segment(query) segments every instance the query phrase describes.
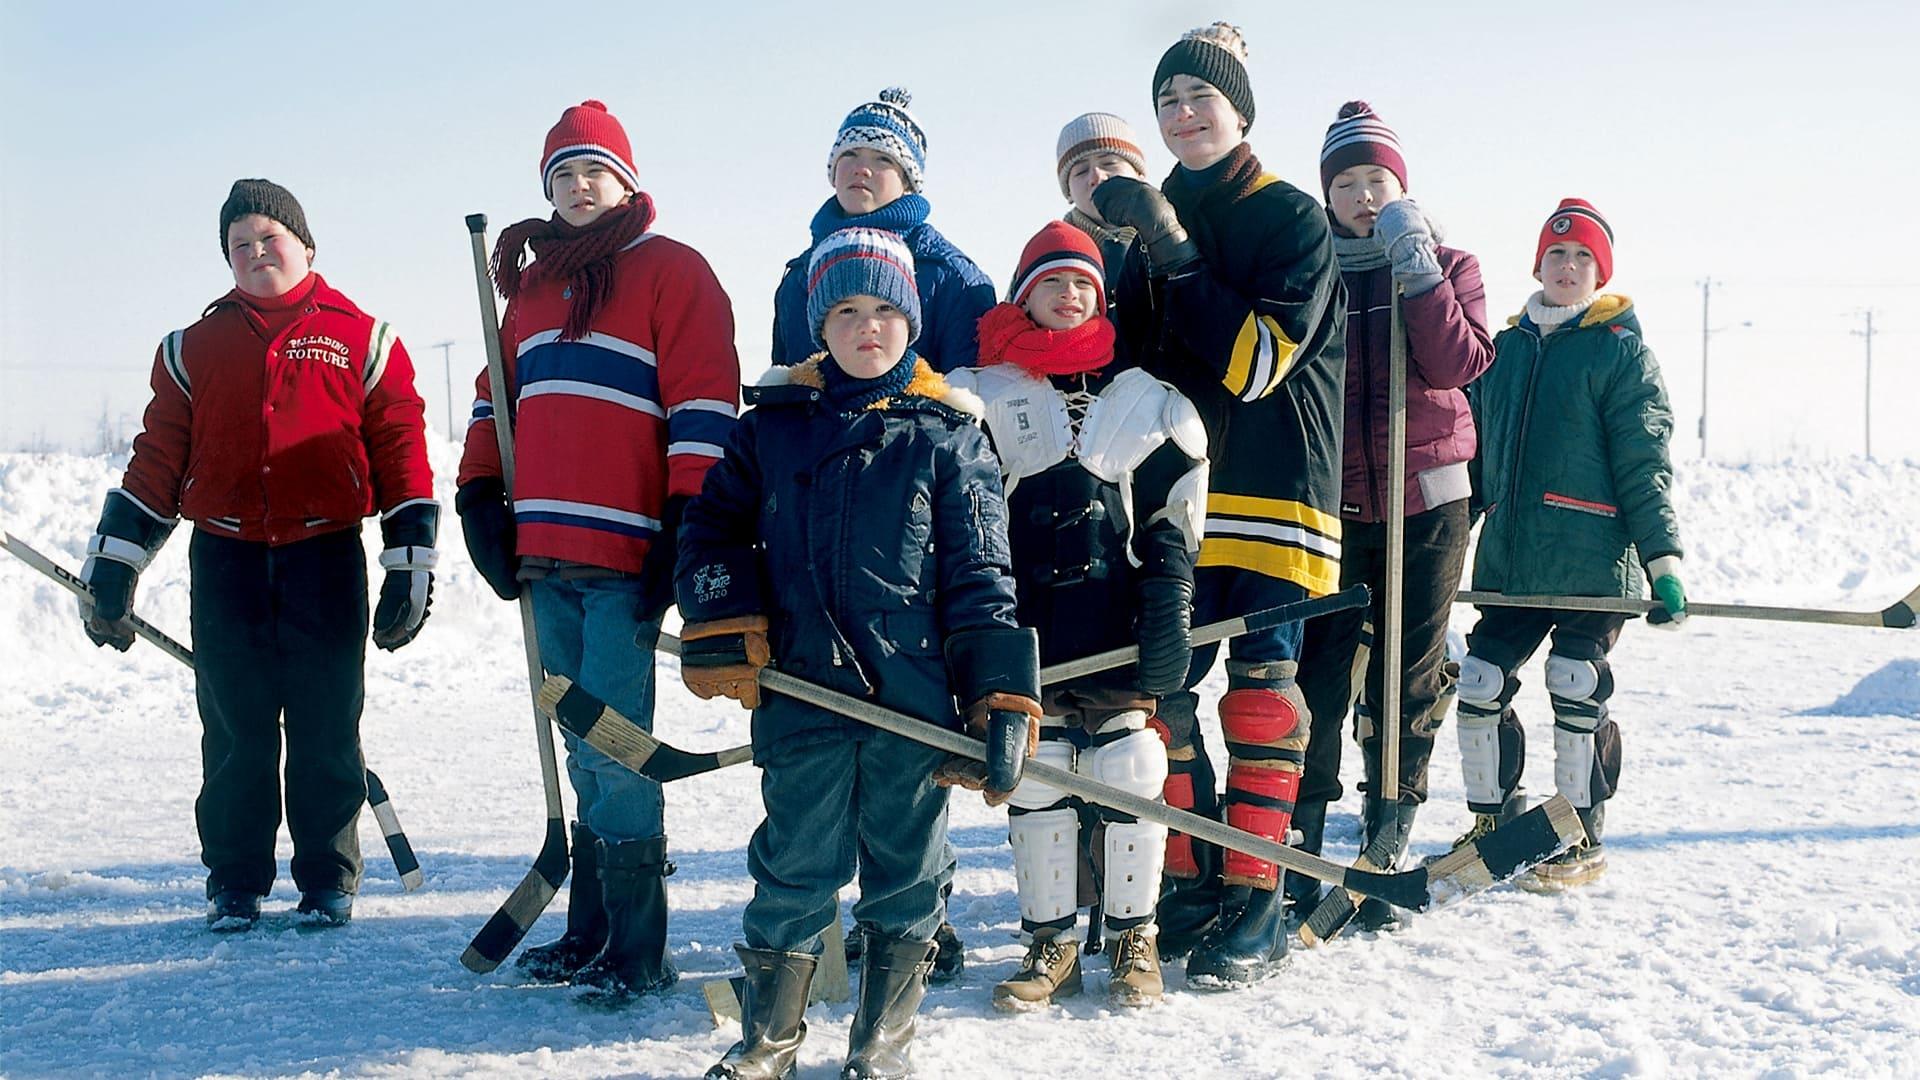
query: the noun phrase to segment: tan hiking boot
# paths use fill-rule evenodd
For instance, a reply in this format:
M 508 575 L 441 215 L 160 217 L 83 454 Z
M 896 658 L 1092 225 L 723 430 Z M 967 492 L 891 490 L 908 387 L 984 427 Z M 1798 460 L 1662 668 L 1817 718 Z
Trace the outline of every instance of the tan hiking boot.
M 1126 930 L 1114 942 L 1111 948 L 1111 970 L 1107 995 L 1109 1004 L 1118 1007 L 1143 1007 L 1158 1004 L 1162 998 L 1164 989 L 1157 946 L 1157 930 L 1151 923 Z
M 993 1006 L 1004 1011 L 1019 1011 L 1044 1007 L 1056 999 L 1076 995 L 1083 989 L 1078 944 L 1070 930 L 1042 929 L 1036 933 L 1019 970 L 995 986 L 992 995 Z
M 1514 878 L 1514 885 L 1523 890 L 1535 893 L 1552 894 L 1590 883 L 1604 874 L 1607 860 L 1604 847 L 1583 840 L 1567 851 L 1533 867 Z
M 1451 848 L 1455 850 L 1476 842 L 1493 832 L 1500 825 L 1500 818 L 1498 814 L 1475 813 L 1473 824 L 1468 831 L 1455 839 Z

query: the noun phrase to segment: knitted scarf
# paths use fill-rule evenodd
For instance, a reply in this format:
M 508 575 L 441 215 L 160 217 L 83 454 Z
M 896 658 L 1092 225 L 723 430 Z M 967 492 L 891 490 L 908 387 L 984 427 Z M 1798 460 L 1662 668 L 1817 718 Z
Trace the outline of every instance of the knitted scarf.
M 839 204 L 837 197 L 830 197 L 811 220 L 810 229 L 813 241 L 817 243 L 831 233 L 839 229 L 860 227 L 880 229 L 902 234 L 924 223 L 930 214 L 930 202 L 921 194 L 911 193 L 869 213 L 861 215 L 847 215 Z
M 1075 374 L 1101 369 L 1113 359 L 1116 333 L 1112 322 L 1104 316 L 1093 318 L 1073 329 L 1056 331 L 1038 327 L 1023 308 L 1011 303 L 1000 303 L 989 310 L 978 322 L 979 362 L 983 365 L 1010 363 L 1038 377 Z
M 1117 229 L 1084 213 L 1076 207 L 1071 207 L 1065 217 L 1066 221 L 1087 234 L 1100 243 L 1116 242 L 1130 246 L 1136 235 L 1136 230 L 1130 227 Z
M 577 341 L 588 333 L 594 316 L 612 296 L 615 258 L 625 247 L 645 232 L 656 216 L 649 196 L 637 192 L 628 203 L 609 209 L 587 227 L 573 227 L 556 214 L 547 219 L 529 218 L 504 229 L 494 251 L 491 270 L 501 295 L 512 302 L 530 282 L 566 281 L 566 296 L 571 302 L 560 339 Z M 525 263 L 525 251 L 530 246 L 536 259 L 530 268 Z
M 1201 170 L 1192 170 L 1177 164 L 1162 186 L 1163 192 L 1184 221 L 1195 211 L 1208 203 L 1223 199 L 1230 203 L 1243 199 L 1256 189 L 1264 170 L 1248 143 L 1242 142 L 1219 161 Z
M 824 391 L 828 404 L 841 414 L 853 414 L 872 407 L 891 398 L 906 388 L 915 371 L 918 357 L 910 347 L 891 369 L 873 378 L 857 378 L 847 374 L 830 354 L 824 356 L 820 365 Z
M 1561 326 L 1580 317 L 1593 303 L 1598 294 L 1574 305 L 1556 306 L 1545 303 L 1544 291 L 1536 291 L 1526 302 L 1526 314 L 1543 336 L 1551 333 Z
M 1358 237 L 1347 234 L 1346 230 L 1336 223 L 1331 230 L 1331 241 L 1341 272 L 1362 272 L 1387 266 L 1390 261 L 1384 245 L 1376 232 L 1365 237 Z

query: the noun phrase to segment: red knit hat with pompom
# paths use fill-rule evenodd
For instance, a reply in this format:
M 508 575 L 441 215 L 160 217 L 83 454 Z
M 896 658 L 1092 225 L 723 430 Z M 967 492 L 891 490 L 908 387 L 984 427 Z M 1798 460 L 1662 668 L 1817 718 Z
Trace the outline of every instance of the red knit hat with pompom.
M 1327 130 L 1321 153 L 1320 170 L 1324 197 L 1329 191 L 1332 181 L 1340 172 L 1358 165 L 1371 164 L 1386 168 L 1398 179 L 1403 190 L 1409 187 L 1406 166 L 1397 134 L 1378 117 L 1367 102 L 1356 100 L 1345 103 L 1339 111 L 1337 119 Z
M 1098 314 L 1104 315 L 1106 306 L 1104 264 L 1098 247 L 1085 232 L 1063 221 L 1056 220 L 1043 227 L 1027 244 L 1022 252 L 1009 296 L 1012 303 L 1022 305 L 1035 285 L 1047 274 L 1063 270 L 1077 272 L 1089 278 L 1096 287 Z
M 564 110 L 562 117 L 547 134 L 541 168 L 543 193 L 551 200 L 551 181 L 554 171 L 562 164 L 585 158 L 599 161 L 615 172 L 628 190 L 637 192 L 640 188 L 628 138 L 620 122 L 609 113 L 604 103 L 590 99 Z

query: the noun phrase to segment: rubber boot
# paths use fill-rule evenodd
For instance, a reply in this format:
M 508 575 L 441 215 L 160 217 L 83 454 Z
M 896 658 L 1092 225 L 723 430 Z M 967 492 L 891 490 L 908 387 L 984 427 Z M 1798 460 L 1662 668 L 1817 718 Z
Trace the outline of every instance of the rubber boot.
M 1297 929 L 1309 917 L 1321 898 L 1323 885 L 1318 879 L 1292 871 L 1284 871 L 1284 892 L 1287 905 L 1287 925 L 1290 932 Z M 1297 850 L 1318 856 L 1322 853 L 1326 816 L 1329 804 L 1323 802 L 1302 802 L 1297 805 L 1291 820 L 1291 828 L 1299 833 Z
M 523 950 L 515 965 L 536 982 L 567 983 L 602 951 L 607 939 L 607 921 L 598 866 L 598 837 L 584 823 L 574 822 L 572 828 L 572 864 L 566 926 L 562 936 L 551 943 Z
M 598 840 L 598 857 L 603 901 L 609 927 L 604 951 L 575 976 L 574 984 L 597 989 L 601 1003 L 621 1005 L 640 995 L 667 989 L 679 978 L 666 954 L 667 902 L 664 878 L 672 869 L 666 858 L 666 837 L 658 836 L 641 840 L 614 843 Z
M 1221 921 L 1195 947 L 1187 965 L 1188 985 L 1207 989 L 1237 989 L 1253 985 L 1277 973 L 1286 959 L 1289 945 L 1284 913 L 1284 895 L 1278 891 L 1238 885 L 1228 887 Z
M 1395 869 L 1408 847 L 1418 803 L 1399 801 L 1389 803 L 1368 795 L 1363 801 L 1363 838 L 1361 859 L 1373 869 L 1384 871 Z M 1401 914 L 1389 904 L 1377 898 L 1367 897 L 1359 904 L 1354 921 L 1355 929 L 1374 931 L 1394 931 L 1403 926 Z
M 708 1080 L 784 1080 L 795 1075 L 797 1053 L 807 1031 L 804 1016 L 810 987 L 818 962 L 812 954 L 753 949 L 738 943 L 735 948 L 745 967 L 745 986 L 742 1004 L 742 1039 L 726 1052 L 724 1058 L 705 1073 Z
M 916 1029 L 917 1010 L 925 994 L 927 977 L 932 967 L 936 946 L 931 942 L 901 940 L 873 936 L 865 943 L 862 955 L 858 1007 L 851 1026 L 848 1056 L 841 1072 L 842 1080 L 890 1080 L 911 1075 L 911 1045 Z

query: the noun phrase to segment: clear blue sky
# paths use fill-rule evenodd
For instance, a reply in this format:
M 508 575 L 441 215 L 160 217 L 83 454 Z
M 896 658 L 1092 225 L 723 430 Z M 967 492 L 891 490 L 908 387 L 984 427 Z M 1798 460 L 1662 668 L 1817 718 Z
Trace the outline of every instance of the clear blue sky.
M 1062 122 L 1088 109 L 1118 112 L 1139 127 L 1156 177 L 1172 165 L 1153 130 L 1148 82 L 1157 56 L 1183 29 L 1223 17 L 1246 30 L 1258 116 L 1250 140 L 1269 168 L 1317 193 L 1318 142 L 1342 100 L 1366 97 L 1403 138 L 1413 192 L 1485 266 L 1496 323 L 1524 303 L 1536 228 L 1561 195 L 1587 196 L 1612 219 L 1617 235 L 1615 290 L 1631 294 L 1665 367 L 1688 457 L 1700 404 L 1700 277 L 1715 276 L 1714 323 L 1754 323 L 1715 336 L 1711 407 L 1715 457 L 1859 452 L 1862 405 L 1862 310 L 1875 308 L 1875 450 L 1920 459 L 1920 426 L 1908 421 L 1920 392 L 1920 220 L 1910 196 L 1920 144 L 1919 4 L 1903 3 L 1302 5 L 1259 2 L 1080 4 L 1090 17 L 1029 3 L 870 6 L 871 24 L 816 4 L 592 5 L 564 16 L 526 4 L 72 5 L 0 0 L 0 447 L 92 441 L 102 412 L 137 425 L 154 344 L 231 286 L 217 246 L 217 209 L 234 177 L 270 176 L 304 202 L 327 279 L 398 327 L 416 359 L 432 425 L 446 425 L 440 341 L 453 339 L 457 415 L 483 358 L 463 214 L 485 210 L 498 225 L 545 211 L 537 176 L 542 137 L 564 106 L 597 96 L 624 121 L 662 230 L 705 252 L 733 297 L 748 377 L 765 365 L 772 288 L 828 190 L 824 156 L 841 115 L 885 85 L 907 85 L 930 138 L 928 186 L 936 223 L 1002 284 L 1025 238 L 1064 207 L 1053 178 L 1053 141 Z

